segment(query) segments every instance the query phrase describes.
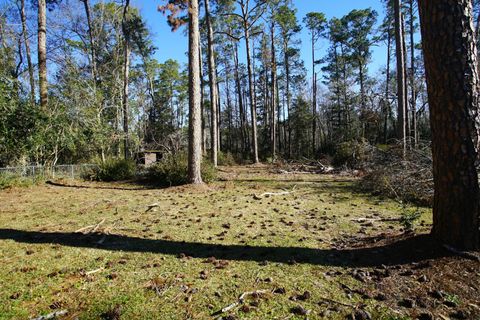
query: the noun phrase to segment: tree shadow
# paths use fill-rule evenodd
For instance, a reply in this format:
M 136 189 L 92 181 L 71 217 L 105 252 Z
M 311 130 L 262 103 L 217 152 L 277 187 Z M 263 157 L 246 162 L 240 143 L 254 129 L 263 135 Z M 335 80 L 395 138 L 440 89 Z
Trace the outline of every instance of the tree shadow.
M 393 237 L 381 242 L 381 244 L 365 243 L 361 247 L 337 250 L 333 249 L 319 249 L 299 247 L 275 247 L 213 244 L 141 238 L 121 235 L 110 235 L 98 234 L 84 235 L 79 233 L 57 232 L 44 232 L 8 229 L 0 229 L 0 239 L 32 244 L 59 244 L 65 246 L 84 248 L 94 248 L 111 251 L 139 252 L 189 256 L 196 258 L 205 258 L 213 256 L 219 259 L 246 261 L 285 263 L 301 263 L 326 266 L 359 267 L 376 267 L 384 265 L 392 265 L 405 264 L 453 255 L 444 249 L 429 235 L 404 236 Z
M 146 184 L 134 183 L 137 181 L 128 181 L 128 183 L 133 184 L 141 185 L 143 187 L 130 187 L 132 188 L 118 186 L 114 186 L 92 185 L 87 185 L 69 184 L 51 181 L 49 180 L 44 183 L 51 186 L 67 188 L 82 189 L 92 189 L 109 190 L 132 191 L 140 191 L 152 189 L 161 189 L 161 187 L 150 184 Z

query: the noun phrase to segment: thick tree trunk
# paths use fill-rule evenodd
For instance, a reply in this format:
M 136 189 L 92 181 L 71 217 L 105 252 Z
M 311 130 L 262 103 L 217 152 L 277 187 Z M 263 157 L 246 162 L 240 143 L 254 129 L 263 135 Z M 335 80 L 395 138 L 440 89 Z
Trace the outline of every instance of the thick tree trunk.
M 477 54 L 472 15 L 472 0 L 419 0 L 419 6 L 429 103 L 432 134 L 433 169 L 435 190 L 433 213 L 433 235 L 442 242 L 460 249 L 480 249 L 480 193 L 476 165 L 478 157 L 479 137 L 479 119 L 478 115 L 479 99 L 479 87 L 477 65 Z
M 189 135 L 188 170 L 188 181 L 193 184 L 202 184 L 201 172 L 202 152 L 201 115 L 200 73 L 199 48 L 200 43 L 199 22 L 199 11 L 198 0 L 190 0 L 189 3 Z
M 210 153 L 212 162 L 215 167 L 217 166 L 218 148 L 218 131 L 217 127 L 218 123 L 217 116 L 218 104 L 217 106 L 218 100 L 217 81 L 216 68 L 214 52 L 213 35 L 213 29 L 211 21 L 210 12 L 209 0 L 204 0 L 206 22 L 208 31 L 207 35 L 208 41 L 208 67 L 210 95 L 211 115 L 211 123 L 210 127 L 211 141 L 211 148 Z
M 29 78 L 30 90 L 30 95 L 31 103 L 35 105 L 35 85 L 34 72 L 33 65 L 31 57 L 30 43 L 29 43 L 27 26 L 26 21 L 27 21 L 25 11 L 25 0 L 21 0 L 20 14 L 21 18 L 22 26 L 22 31 L 23 39 L 25 46 L 27 61 Z
M 39 78 L 40 100 L 40 104 L 43 109 L 47 109 L 48 99 L 48 88 L 47 73 L 46 50 L 46 32 L 47 28 L 46 23 L 46 0 L 38 0 L 38 58 Z
M 396 45 L 397 83 L 397 137 L 402 143 L 405 153 L 406 151 L 406 142 L 407 128 L 405 118 L 406 103 L 405 98 L 406 94 L 405 81 L 404 77 L 405 73 L 404 47 L 402 22 L 401 1 L 399 0 L 395 0 L 394 4 L 395 18 L 395 41 Z
M 130 39 L 129 28 L 127 19 L 128 19 L 129 6 L 130 0 L 126 0 L 123 12 L 122 26 L 122 30 L 124 38 L 124 54 L 123 77 L 123 96 L 122 101 L 123 113 L 124 149 L 124 159 L 129 159 L 129 124 L 128 126 L 129 118 L 129 80 L 130 58 Z

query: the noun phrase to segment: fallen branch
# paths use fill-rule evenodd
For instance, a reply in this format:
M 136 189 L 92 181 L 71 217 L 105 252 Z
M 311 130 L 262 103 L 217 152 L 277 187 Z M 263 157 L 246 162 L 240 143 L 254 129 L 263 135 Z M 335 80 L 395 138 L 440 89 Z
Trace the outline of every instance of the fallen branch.
M 254 199 L 256 200 L 260 200 L 264 198 L 262 197 L 269 196 L 273 196 L 286 195 L 294 192 L 296 187 L 296 184 L 292 189 L 291 191 L 274 192 L 266 192 L 259 195 L 255 195 L 254 193 Z
M 65 315 L 68 313 L 68 310 L 61 310 L 57 311 L 50 313 L 46 315 L 41 316 L 33 318 L 30 319 L 32 320 L 44 320 L 57 318 L 57 317 Z
M 94 225 L 90 225 L 79 229 L 74 232 L 77 233 L 81 233 L 85 234 L 92 233 L 96 232 L 100 226 L 104 223 L 106 219 L 102 219 L 98 224 Z M 86 232 L 86 231 L 90 229 L 90 231 Z
M 364 223 L 365 222 L 397 222 L 401 220 L 400 218 L 359 218 L 355 219 L 351 219 L 352 222 Z
M 88 276 L 102 271 L 105 269 L 102 267 L 94 270 L 93 270 L 83 273 L 83 275 Z
M 246 292 L 242 293 L 238 299 L 238 300 L 229 305 L 214 313 L 213 315 L 219 315 L 228 312 L 238 306 L 243 304 L 245 300 L 246 297 L 256 295 L 261 295 L 271 291 L 268 290 L 256 290 L 258 291 Z
M 146 213 L 150 211 L 154 208 L 159 207 L 159 203 L 154 203 L 149 205 L 148 204 L 147 209 L 144 213 Z
M 356 309 L 357 307 L 351 304 L 349 304 L 341 302 L 331 299 L 323 297 L 320 297 L 320 301 L 321 300 L 325 302 L 341 305 L 346 307 L 350 307 L 351 308 Z

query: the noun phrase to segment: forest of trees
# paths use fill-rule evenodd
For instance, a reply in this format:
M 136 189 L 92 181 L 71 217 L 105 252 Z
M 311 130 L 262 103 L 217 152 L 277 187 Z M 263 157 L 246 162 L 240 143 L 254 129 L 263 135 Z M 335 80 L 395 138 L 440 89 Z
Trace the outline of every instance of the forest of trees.
M 159 4 L 159 17 L 168 22 L 174 32 L 188 32 L 188 66 L 173 59 L 158 62 L 154 57 L 156 47 L 146 21 L 130 1 L 110 2 L 43 0 L 34 3 L 23 0 L 9 0 L 1 3 L 0 20 L 0 167 L 27 164 L 53 165 L 63 163 L 83 163 L 115 157 L 132 158 L 140 150 L 166 150 L 170 144 L 180 144 L 189 154 L 190 182 L 201 182 L 200 165 L 203 157 L 209 158 L 215 166 L 220 152 L 232 154 L 238 161 L 255 163 L 280 159 L 315 159 L 325 155 L 333 155 L 343 142 L 363 141 L 373 145 L 399 144 L 405 152 L 433 139 L 433 154 L 436 195 L 434 207 L 435 232 L 452 244 L 465 247 L 479 247 L 478 214 L 478 185 L 475 160 L 477 152 L 477 79 L 454 82 L 471 73 L 477 74 L 476 40 L 480 25 L 471 9 L 472 1 L 437 1 L 391 0 L 383 1 L 385 17 L 379 22 L 379 13 L 369 8 L 353 10 L 344 16 L 327 19 L 320 9 L 299 17 L 293 0 L 173 0 Z M 371 69 L 374 46 L 386 46 L 386 65 L 375 73 Z M 439 22 L 447 7 L 453 17 L 449 24 Z M 301 53 L 306 48 L 312 52 L 312 61 L 303 61 Z M 456 28 L 458 20 L 469 26 L 475 17 L 475 28 Z M 448 219 L 452 210 L 462 212 L 463 219 Z M 309 43 L 301 43 L 301 30 L 306 30 L 310 37 Z M 422 16 L 422 37 L 428 43 L 421 43 L 419 17 Z M 326 55 L 319 55 L 319 46 L 327 47 Z M 437 44 L 444 41 L 457 44 L 450 47 Z M 442 38 L 433 31 L 442 26 Z M 468 228 L 470 240 L 461 235 Z M 459 66 L 465 59 L 469 65 Z
M 344 16 L 328 20 L 322 12 L 312 12 L 303 17 L 298 16 L 293 1 L 222 0 L 201 2 L 199 10 L 200 40 L 199 44 L 202 150 L 216 164 L 218 151 L 234 154 L 235 158 L 255 162 L 279 158 L 290 159 L 311 158 L 335 151 L 335 146 L 342 142 L 363 139 L 373 144 L 402 141 L 413 147 L 420 141 L 430 138 L 423 64 L 418 36 L 419 31 L 416 2 L 411 0 L 398 7 L 396 1 L 384 2 L 385 18 L 379 22 L 379 14 L 372 9 L 354 10 Z M 1 90 L 2 104 L 0 166 L 28 163 L 47 164 L 88 162 L 95 158 L 103 159 L 114 156 L 131 157 L 140 149 L 161 149 L 174 137 L 185 135 L 188 127 L 188 67 L 173 59 L 160 62 L 154 58 L 156 48 L 145 20 L 130 3 L 102 2 L 91 4 L 87 0 L 76 2 L 40 1 L 38 5 L 23 1 L 8 1 L 3 4 L 0 26 L 2 64 L 1 69 Z M 183 31 L 182 24 L 188 20 L 179 1 L 174 1 L 169 5 L 160 7 L 174 30 Z M 387 65 L 374 74 L 370 69 L 373 46 L 387 46 Z M 302 61 L 301 48 L 311 48 L 313 61 Z M 301 29 L 309 33 L 310 43 L 301 43 Z M 327 48 L 325 57 L 319 53 L 319 47 Z M 177 4 L 176 12 L 167 12 Z M 396 71 L 399 67 L 402 71 L 398 77 Z

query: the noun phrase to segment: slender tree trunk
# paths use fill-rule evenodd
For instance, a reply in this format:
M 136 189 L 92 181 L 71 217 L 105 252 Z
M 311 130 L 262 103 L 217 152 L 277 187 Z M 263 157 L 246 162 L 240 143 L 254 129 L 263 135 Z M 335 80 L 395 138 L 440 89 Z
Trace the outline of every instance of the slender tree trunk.
M 276 158 L 276 141 L 277 133 L 276 135 L 277 125 L 277 119 L 276 115 L 278 106 L 277 93 L 277 65 L 276 61 L 275 38 L 275 25 L 272 20 L 270 29 L 271 35 L 271 87 L 272 85 L 271 92 L 271 143 L 272 159 L 275 160 Z
M 31 57 L 30 43 L 29 43 L 27 26 L 26 21 L 27 21 L 25 11 L 25 0 L 21 0 L 20 14 L 21 18 L 22 26 L 22 30 L 23 40 L 25 44 L 26 55 L 27 61 L 29 78 L 30 90 L 30 96 L 32 105 L 35 104 L 35 85 L 34 72 L 33 65 Z
M 235 70 L 234 75 L 235 77 L 236 89 L 238 97 L 239 114 L 240 122 L 240 137 L 241 141 L 242 153 L 246 153 L 246 145 L 245 140 L 246 142 L 245 127 L 246 125 L 244 119 L 244 107 L 242 94 L 240 77 L 239 70 L 238 47 L 238 46 L 235 42 L 234 47 L 234 58 Z
M 188 179 L 191 184 L 203 184 L 201 174 L 202 150 L 201 117 L 200 69 L 199 48 L 200 44 L 199 21 L 199 11 L 198 0 L 190 0 L 189 3 L 189 143 L 188 166 Z
M 401 27 L 402 29 L 402 39 L 404 59 L 404 74 L 403 76 L 405 93 L 404 99 L 405 103 L 404 118 L 406 129 L 406 142 L 407 148 L 410 148 L 411 143 L 411 139 L 410 135 L 411 131 L 410 118 L 410 107 L 409 109 L 410 103 L 408 97 L 409 81 L 409 77 L 407 65 L 408 58 L 407 53 L 406 38 L 405 23 L 404 14 L 402 13 Z
M 205 83 L 203 75 L 203 62 L 202 47 L 200 44 L 199 49 L 199 59 L 200 71 L 201 93 L 201 102 L 202 124 L 202 155 L 206 155 L 207 153 L 207 138 L 205 133 L 206 129 L 207 116 L 206 112 L 205 103 Z
M 291 158 L 292 154 L 292 147 L 291 138 L 292 132 L 290 114 L 291 116 L 291 105 L 290 82 L 290 69 L 288 53 L 288 44 L 285 39 L 284 42 L 284 61 L 285 65 L 286 93 L 285 91 L 286 97 L 286 101 L 287 107 L 286 107 L 288 114 L 288 122 L 287 120 L 288 126 L 288 157 Z
M 87 20 L 89 38 L 90 42 L 91 65 L 92 69 L 92 73 L 95 83 L 98 79 L 98 76 L 96 62 L 95 40 L 93 33 L 93 28 L 91 18 L 90 7 L 89 0 L 80 0 L 84 3 L 84 7 Z
M 397 122 L 397 131 L 398 129 L 397 137 L 401 140 L 405 154 L 406 150 L 406 132 L 407 128 L 405 118 L 406 103 L 405 98 L 406 94 L 405 85 L 405 81 L 404 77 L 405 73 L 405 66 L 404 55 L 402 22 L 401 1 L 399 0 L 394 0 L 395 22 L 395 39 L 396 47 L 397 77 L 397 105 L 398 109 Z
M 313 114 L 312 123 L 312 155 L 315 156 L 316 152 L 316 129 L 317 107 L 317 85 L 316 81 L 315 60 L 315 34 L 313 30 L 312 31 L 312 40 L 311 38 L 312 44 L 312 116 Z
M 211 141 L 211 147 L 210 154 L 212 162 L 215 168 L 217 166 L 218 148 L 218 132 L 217 128 L 218 122 L 217 116 L 218 104 L 217 106 L 218 101 L 217 80 L 215 59 L 214 52 L 213 33 L 213 29 L 210 14 L 210 9 L 209 0 L 204 0 L 205 10 L 205 14 L 207 27 L 208 49 L 208 67 L 210 95 L 211 115 L 211 123 L 210 127 Z
M 126 0 L 123 12 L 122 26 L 122 30 L 124 37 L 124 55 L 123 78 L 123 97 L 122 101 L 123 111 L 123 119 L 124 141 L 124 159 L 129 159 L 129 124 L 128 126 L 129 118 L 129 80 L 130 58 L 130 33 L 127 19 L 128 19 L 129 8 L 130 0 Z
M 249 98 L 251 115 L 252 135 L 252 139 L 253 159 L 254 163 L 259 163 L 258 151 L 257 134 L 256 106 L 255 103 L 255 93 L 253 79 L 253 71 L 251 54 L 250 49 L 250 42 L 249 27 L 246 21 L 244 21 L 244 35 L 246 48 L 247 60 L 248 77 L 249 87 Z
M 39 77 L 40 99 L 40 104 L 43 109 L 47 109 L 48 99 L 48 83 L 47 79 L 46 44 L 46 33 L 47 29 L 46 22 L 46 0 L 38 0 L 38 59 Z
M 216 80 L 217 96 L 217 127 L 217 149 L 219 153 L 221 150 L 221 102 L 220 85 L 220 81 Z M 219 79 L 218 71 L 216 66 L 214 70 L 216 74 L 216 79 L 217 79 Z
M 389 100 L 390 94 L 390 71 L 391 57 L 391 45 L 392 39 L 390 31 L 388 31 L 387 38 L 387 58 L 386 75 L 385 98 L 384 130 L 383 131 L 384 139 L 384 143 L 387 144 L 388 140 L 388 119 L 390 112 L 390 98 Z
M 479 122 L 478 118 L 479 96 L 479 88 L 477 64 L 477 53 L 472 15 L 472 0 L 419 0 L 419 7 L 430 112 L 434 182 L 435 190 L 433 212 L 433 235 L 442 242 L 460 249 L 480 250 L 480 193 L 476 168 L 479 146 Z
M 411 100 L 410 104 L 411 112 L 411 136 L 413 140 L 413 148 L 417 147 L 418 140 L 417 133 L 416 105 L 416 99 L 415 76 L 415 56 L 414 25 L 414 0 L 409 0 L 409 11 L 410 19 L 409 23 L 410 31 L 409 29 L 410 41 L 410 69 L 410 86 Z

